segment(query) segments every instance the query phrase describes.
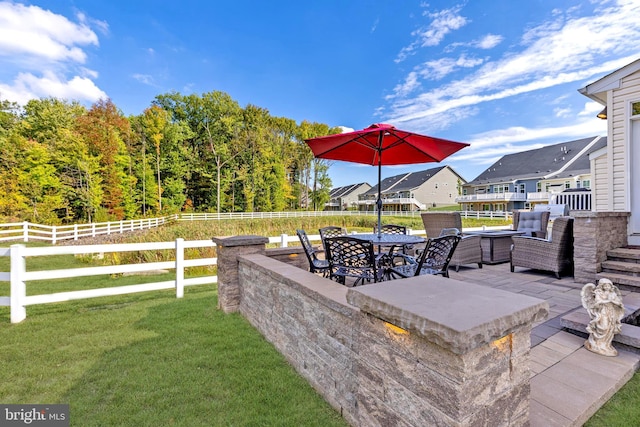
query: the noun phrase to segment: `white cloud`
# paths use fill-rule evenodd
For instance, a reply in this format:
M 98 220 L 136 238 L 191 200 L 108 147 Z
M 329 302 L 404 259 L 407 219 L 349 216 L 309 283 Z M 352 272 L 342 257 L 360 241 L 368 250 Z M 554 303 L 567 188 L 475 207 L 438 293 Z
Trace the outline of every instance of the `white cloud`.
M 133 78 L 138 81 L 144 84 L 148 85 L 153 86 L 154 83 L 153 76 L 146 74 L 139 74 L 137 73 L 132 75 Z
M 561 118 L 565 118 L 570 117 L 572 112 L 571 108 L 563 108 L 557 107 L 553 109 L 553 111 L 555 116 Z
M 413 55 L 419 47 L 438 46 L 447 34 L 464 26 L 469 22 L 467 19 L 459 14 L 462 6 L 457 6 L 452 8 L 432 13 L 425 11 L 422 15 L 429 16 L 430 22 L 428 26 L 420 28 L 412 32 L 412 36 L 417 39 L 408 46 L 403 48 L 398 55 L 395 61 L 400 62 L 404 60 L 409 56 Z
M 31 99 L 50 97 L 65 99 L 94 102 L 100 99 L 105 99 L 108 97 L 106 93 L 97 87 L 91 79 L 84 77 L 77 76 L 73 77 L 69 80 L 62 80 L 56 75 L 50 72 L 45 72 L 42 77 L 38 77 L 30 73 L 19 73 L 15 80 L 10 84 L 4 84 L 0 83 L 0 95 L 2 99 L 6 99 L 24 104 Z
M 66 17 L 36 6 L 29 6 L 12 2 L 2 1 L 0 5 L 0 57 L 6 74 L 14 73 L 13 82 L 0 82 L 0 94 L 4 99 L 24 103 L 32 98 L 49 96 L 84 101 L 94 101 L 108 96 L 92 81 L 98 77 L 96 72 L 84 66 L 87 60 L 86 46 L 99 46 L 98 37 L 89 24 L 104 32 L 109 28 L 106 23 L 90 19 L 82 13 L 77 14 L 77 22 L 73 22 Z
M 523 48 L 520 52 L 511 51 L 498 60 L 484 63 L 478 70 L 463 78 L 409 97 L 401 85 L 397 87 L 398 91 L 387 98 L 392 101 L 385 119 L 395 123 L 410 123 L 414 126 L 420 126 L 419 121 L 432 121 L 434 115 L 454 109 L 477 105 L 484 102 L 501 99 L 573 82 L 583 82 L 589 78 L 609 72 L 637 59 L 637 47 L 640 43 L 640 28 L 637 24 L 637 18 L 640 14 L 640 1 L 619 1 L 612 6 L 597 10 L 592 16 L 576 17 L 563 15 L 554 17 L 553 21 L 543 23 L 526 31 L 521 39 Z M 436 60 L 422 64 L 411 72 L 421 75 L 431 75 Z M 446 60 L 442 60 L 443 73 L 449 72 Z
M 98 45 L 98 39 L 95 33 L 84 23 L 78 24 L 71 22 L 67 18 L 36 6 L 28 6 L 3 1 L 0 5 L 0 55 L 4 56 L 15 55 L 28 55 L 58 61 L 70 60 L 75 62 L 84 63 L 87 55 L 77 46 L 88 45 Z
M 500 35 L 488 34 L 478 41 L 473 44 L 482 49 L 490 49 L 496 46 L 502 42 L 504 38 Z

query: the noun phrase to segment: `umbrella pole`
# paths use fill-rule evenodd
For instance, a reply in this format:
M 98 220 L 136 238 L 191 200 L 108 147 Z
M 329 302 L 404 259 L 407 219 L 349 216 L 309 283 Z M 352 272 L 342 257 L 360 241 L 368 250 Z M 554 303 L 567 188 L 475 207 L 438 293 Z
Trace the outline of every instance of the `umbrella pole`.
M 381 163 L 382 149 L 382 145 L 384 134 L 384 132 L 380 132 L 378 144 L 379 149 L 378 156 L 378 196 L 376 204 L 377 204 L 377 228 L 378 240 L 380 240 L 381 234 L 381 216 L 382 208 L 383 204 L 381 198 L 381 169 L 382 161 Z

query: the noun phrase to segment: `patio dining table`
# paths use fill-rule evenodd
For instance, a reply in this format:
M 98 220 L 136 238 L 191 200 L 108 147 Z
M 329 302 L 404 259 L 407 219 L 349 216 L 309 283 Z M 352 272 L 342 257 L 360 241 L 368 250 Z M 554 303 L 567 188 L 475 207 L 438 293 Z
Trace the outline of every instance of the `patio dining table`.
M 370 241 L 379 248 L 381 247 L 408 246 L 426 242 L 427 238 L 418 236 L 402 234 L 387 234 L 383 233 L 379 234 L 375 233 L 359 233 L 357 234 L 353 234 L 354 237 Z M 385 269 L 385 276 L 388 280 L 390 271 L 393 266 L 393 256 L 387 257 L 389 263 Z M 405 259 L 408 256 L 404 255 Z M 379 249 L 378 252 L 382 252 Z
M 358 238 L 371 241 L 374 245 L 385 246 L 390 246 L 411 245 L 425 242 L 426 238 L 414 235 L 396 234 L 392 234 L 362 233 L 353 234 L 353 236 Z

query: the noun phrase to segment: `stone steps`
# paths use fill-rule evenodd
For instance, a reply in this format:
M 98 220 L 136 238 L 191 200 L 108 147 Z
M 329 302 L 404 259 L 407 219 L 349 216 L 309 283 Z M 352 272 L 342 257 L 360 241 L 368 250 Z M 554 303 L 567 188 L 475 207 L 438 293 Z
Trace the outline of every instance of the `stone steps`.
M 626 289 L 640 292 L 640 249 L 636 248 L 619 248 L 607 251 L 607 260 L 602 263 L 602 271 L 597 274 L 597 278 L 608 278 L 622 289 Z

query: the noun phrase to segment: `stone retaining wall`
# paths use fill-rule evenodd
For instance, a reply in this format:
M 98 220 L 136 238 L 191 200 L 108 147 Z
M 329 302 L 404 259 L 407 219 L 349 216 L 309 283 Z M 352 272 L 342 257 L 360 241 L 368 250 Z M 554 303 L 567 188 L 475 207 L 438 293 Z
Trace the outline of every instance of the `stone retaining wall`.
M 233 251 L 233 262 L 219 259 L 232 251 L 221 250 L 218 262 L 237 265 L 237 274 L 230 280 L 219 277 L 219 286 L 238 288 L 218 292 L 237 296 L 237 301 L 228 300 L 220 307 L 228 311 L 239 310 L 287 359 L 292 365 L 352 426 L 418 426 L 435 425 L 458 426 L 509 426 L 529 425 L 529 337 L 532 323 L 546 317 L 548 304 L 538 299 L 434 276 L 426 276 L 349 288 L 261 254 L 249 243 L 250 254 L 244 256 L 240 247 Z M 215 242 L 222 247 L 234 246 L 238 241 L 219 239 Z
M 574 281 L 578 283 L 596 282 L 596 274 L 601 271 L 601 263 L 607 259 L 606 251 L 612 249 L 627 246 L 627 225 L 629 213 L 625 212 L 604 212 L 570 211 L 574 219 Z

